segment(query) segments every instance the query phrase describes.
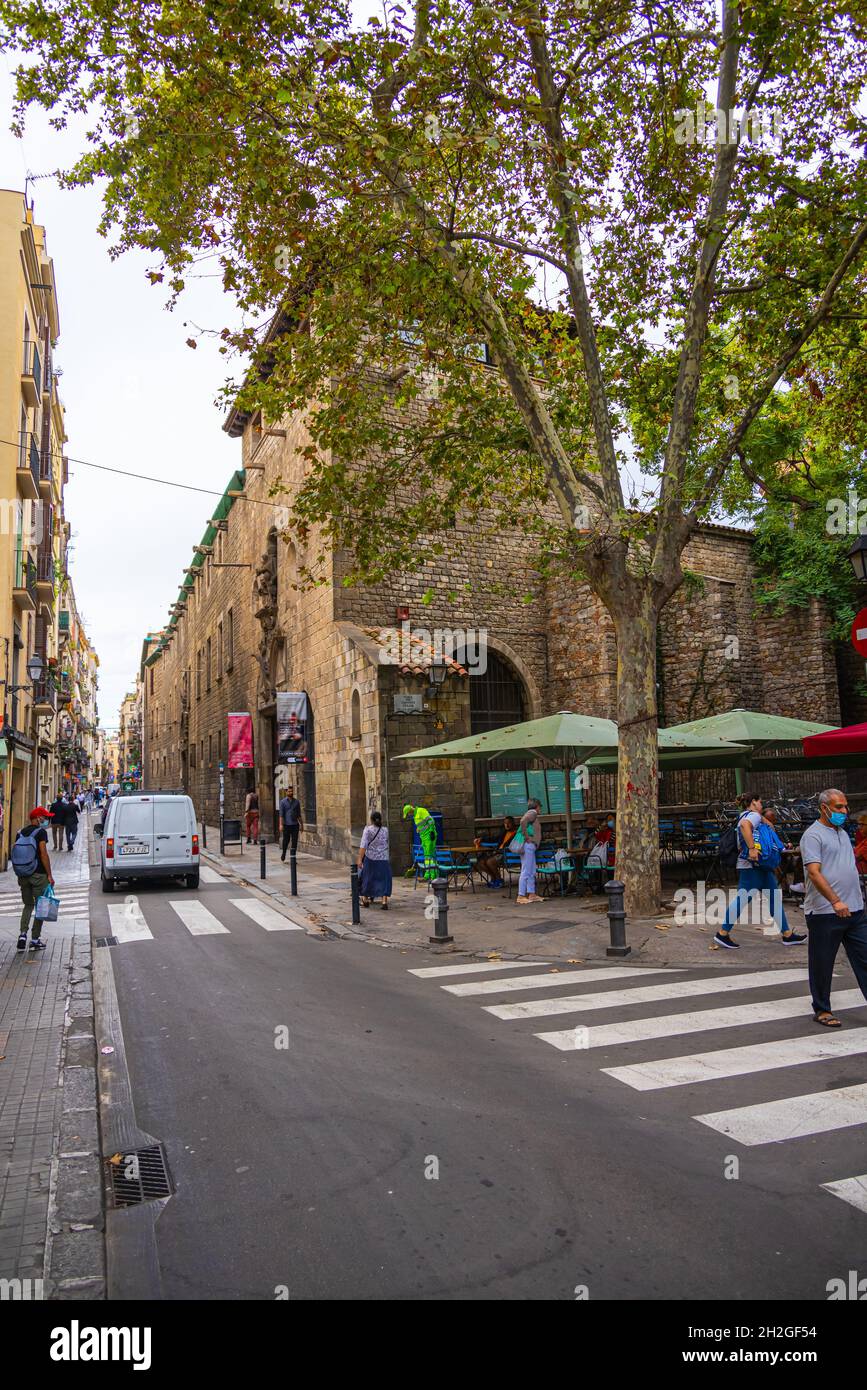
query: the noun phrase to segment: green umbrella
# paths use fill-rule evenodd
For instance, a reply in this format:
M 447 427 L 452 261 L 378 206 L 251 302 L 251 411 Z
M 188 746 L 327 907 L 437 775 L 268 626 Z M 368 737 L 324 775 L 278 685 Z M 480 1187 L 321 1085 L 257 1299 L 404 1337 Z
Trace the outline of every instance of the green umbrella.
M 747 747 L 745 752 L 725 755 L 709 766 L 734 766 L 737 793 L 744 791 L 744 770 L 779 770 L 803 767 L 805 762 L 801 740 L 813 734 L 826 732 L 832 727 L 825 724 L 742 709 L 734 709 L 723 713 L 705 717 L 674 726 L 665 732 L 676 735 L 684 734 L 728 740 Z
M 537 759 L 563 769 L 567 828 L 567 848 L 572 848 L 572 821 L 570 769 L 577 764 L 586 763 L 594 754 L 618 749 L 618 727 L 613 721 L 562 711 L 556 714 L 457 739 L 397 756 L 394 760 L 421 758 L 429 759 L 472 758 L 490 760 L 504 756 L 532 760 Z M 659 731 L 659 750 L 680 751 L 697 757 L 704 753 L 738 753 L 738 746 L 715 737 L 703 737 L 676 731 Z

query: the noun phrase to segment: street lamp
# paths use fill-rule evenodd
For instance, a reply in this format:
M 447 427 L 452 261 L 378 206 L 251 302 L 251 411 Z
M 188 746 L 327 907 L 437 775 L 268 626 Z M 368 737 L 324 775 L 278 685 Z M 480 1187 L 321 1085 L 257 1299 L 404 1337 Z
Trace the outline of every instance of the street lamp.
M 848 553 L 848 556 L 857 580 L 862 583 L 867 583 L 867 535 L 861 533 Z
M 45 665 L 44 659 L 38 653 L 34 653 L 27 661 L 26 668 L 29 679 L 34 684 L 38 683 L 42 677 L 44 671 Z
M 447 675 L 447 667 L 443 657 L 435 657 L 430 665 L 429 672 L 430 695 L 436 695 L 440 686 L 444 683 Z

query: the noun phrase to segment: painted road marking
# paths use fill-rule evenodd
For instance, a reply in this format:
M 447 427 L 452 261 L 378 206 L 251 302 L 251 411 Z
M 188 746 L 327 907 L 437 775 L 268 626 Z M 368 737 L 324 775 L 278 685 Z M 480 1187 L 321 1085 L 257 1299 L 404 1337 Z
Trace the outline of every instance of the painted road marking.
M 734 1006 L 718 1009 L 690 1011 L 628 1022 L 534 1034 L 538 1038 L 563 1051 L 583 1050 L 587 1048 L 638 1042 L 651 1039 L 740 1026 L 802 1016 L 809 1017 L 811 1013 L 809 998 L 804 994 L 795 997 Z M 858 1007 L 866 1001 L 858 988 L 837 993 L 834 1000 L 835 1011 Z
M 625 1066 L 601 1069 L 607 1074 L 638 1090 L 645 1091 L 755 1073 L 867 1052 L 867 1027 L 832 1035 L 798 1037 Z
M 592 983 L 599 980 L 628 978 L 663 973 L 667 974 L 678 973 L 664 968 L 644 968 L 614 967 L 597 969 L 592 967 L 581 971 L 562 971 L 541 976 L 535 975 L 512 977 L 507 979 L 444 985 L 441 988 L 456 995 L 465 996 L 487 993 L 502 993 L 533 988 L 551 988 L 561 985 Z
M 112 934 L 120 944 L 140 940 L 153 939 L 152 933 L 148 927 L 140 908 L 137 898 L 131 895 L 122 903 L 107 904 Z
M 264 903 L 257 899 L 246 898 L 244 899 L 231 899 L 230 903 L 248 916 L 267 931 L 305 930 L 304 928 L 291 922 L 269 905 Z
M 845 1201 L 859 1210 L 867 1214 L 867 1174 L 828 1183 L 821 1184 L 822 1188 Z
M 172 900 L 168 904 L 176 913 L 192 935 L 219 934 L 228 934 L 228 929 L 200 902 L 196 900 L 189 900 L 177 901 Z
M 407 972 L 421 978 L 432 978 L 456 975 L 520 969 L 525 970 L 534 966 L 549 969 L 553 962 L 547 961 L 523 961 L 500 962 L 492 961 L 487 962 L 412 969 Z
M 867 1124 L 867 1084 L 824 1091 L 723 1111 L 694 1116 L 697 1121 L 720 1132 L 746 1146 L 766 1144 Z
M 666 1001 L 709 994 L 761 988 L 807 980 L 807 972 L 802 970 L 765 971 L 739 975 L 720 975 L 704 979 L 679 981 L 643 988 L 520 1002 L 506 1005 L 484 1006 L 487 1011 L 502 1019 L 533 1017 L 553 1014 L 613 1008 L 619 1006 Z
M 201 881 L 207 884 L 216 884 L 229 886 L 228 880 L 222 875 L 212 868 L 200 864 L 199 873 Z

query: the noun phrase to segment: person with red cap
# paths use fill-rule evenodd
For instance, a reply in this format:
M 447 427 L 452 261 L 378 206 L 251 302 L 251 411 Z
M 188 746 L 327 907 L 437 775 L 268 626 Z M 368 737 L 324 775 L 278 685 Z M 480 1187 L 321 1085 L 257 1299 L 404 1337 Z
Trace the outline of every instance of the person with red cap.
M 30 812 L 30 824 L 22 829 L 17 836 L 10 855 L 10 862 L 19 882 L 23 903 L 17 950 L 24 951 L 27 945 L 27 933 L 36 903 L 49 886 L 55 886 L 47 847 L 48 839 L 46 827 L 51 823 L 52 813 L 40 804 Z M 31 936 L 31 951 L 45 950 L 45 944 L 41 939 L 42 921 L 38 918 L 33 921 Z

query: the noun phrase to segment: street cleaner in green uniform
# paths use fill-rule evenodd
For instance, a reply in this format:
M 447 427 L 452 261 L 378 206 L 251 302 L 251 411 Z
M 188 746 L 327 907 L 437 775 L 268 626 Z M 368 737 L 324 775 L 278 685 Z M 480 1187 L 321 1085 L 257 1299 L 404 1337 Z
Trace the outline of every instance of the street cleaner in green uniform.
M 436 861 L 437 829 L 436 824 L 429 810 L 423 807 L 416 807 L 407 803 L 403 808 L 403 819 L 412 814 L 422 847 L 424 859 L 424 868 L 423 879 L 431 881 L 437 878 L 439 873 Z

